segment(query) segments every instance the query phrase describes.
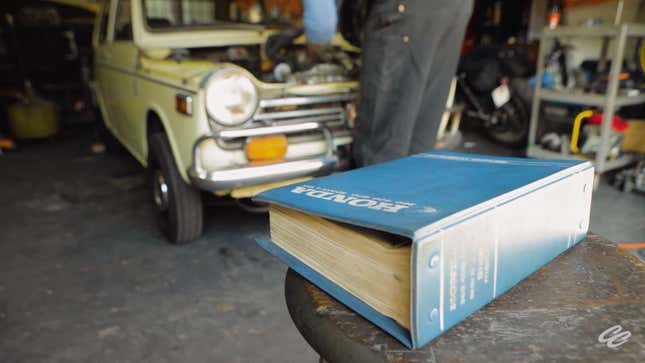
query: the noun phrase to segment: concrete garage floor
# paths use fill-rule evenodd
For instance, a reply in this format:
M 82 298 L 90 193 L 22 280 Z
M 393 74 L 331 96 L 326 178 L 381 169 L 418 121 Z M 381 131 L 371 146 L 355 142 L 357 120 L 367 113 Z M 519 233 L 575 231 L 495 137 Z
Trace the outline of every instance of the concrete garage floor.
M 188 246 L 178 247 L 167 244 L 157 230 L 142 171 L 129 156 L 97 155 L 89 153 L 91 138 L 83 134 L 55 142 L 26 146 L 19 152 L 0 157 L 0 341 L 0 362 L 310 362 L 315 362 L 317 357 L 292 324 L 283 297 L 284 266 L 255 245 L 254 238 L 268 233 L 266 216 L 244 213 L 232 204 L 208 209 L 204 238 Z
M 268 233 L 267 216 L 244 213 L 229 202 L 207 208 L 205 237 L 193 244 L 180 248 L 167 244 L 157 230 L 143 172 L 129 156 L 90 153 L 91 133 L 75 133 L 55 141 L 28 145 L 18 152 L 0 156 L 0 349 L 0 362 L 317 362 L 317 356 L 295 329 L 287 312 L 283 296 L 284 266 L 255 245 L 254 238 Z M 591 229 L 616 241 L 645 241 L 645 196 L 620 193 L 603 184 L 594 197 Z M 478 136 L 466 134 L 465 140 L 477 143 L 464 151 L 503 154 L 515 153 L 492 144 Z

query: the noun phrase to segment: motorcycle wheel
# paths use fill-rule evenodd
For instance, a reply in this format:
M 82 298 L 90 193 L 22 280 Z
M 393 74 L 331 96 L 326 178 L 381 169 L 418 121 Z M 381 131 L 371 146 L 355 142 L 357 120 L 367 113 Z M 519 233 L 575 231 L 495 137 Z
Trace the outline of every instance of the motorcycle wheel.
M 521 99 L 516 96 L 512 96 L 510 101 L 495 111 L 494 114 L 498 121 L 496 125 L 492 125 L 487 128 L 488 135 L 495 141 L 508 146 L 519 147 L 526 145 L 529 128 L 529 120 L 527 107 Z

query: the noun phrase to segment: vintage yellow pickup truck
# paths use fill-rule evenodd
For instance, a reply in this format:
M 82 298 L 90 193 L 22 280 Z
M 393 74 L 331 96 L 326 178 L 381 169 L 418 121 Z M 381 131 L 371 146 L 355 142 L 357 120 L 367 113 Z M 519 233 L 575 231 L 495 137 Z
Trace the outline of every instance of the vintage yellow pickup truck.
M 342 166 L 348 160 L 357 86 L 358 53 L 339 36 L 328 46 L 321 49 L 308 46 L 300 36 L 276 48 L 275 43 L 268 55 L 267 42 L 281 36 L 281 27 L 271 23 L 268 14 L 252 23 L 240 14 L 233 0 L 106 0 L 101 4 L 94 30 L 95 59 L 92 88 L 106 127 L 139 162 L 150 170 L 153 199 L 159 214 L 161 228 L 169 241 L 179 244 L 190 242 L 202 235 L 203 217 L 202 196 L 204 192 L 237 198 L 248 198 L 266 188 L 300 178 L 328 174 Z

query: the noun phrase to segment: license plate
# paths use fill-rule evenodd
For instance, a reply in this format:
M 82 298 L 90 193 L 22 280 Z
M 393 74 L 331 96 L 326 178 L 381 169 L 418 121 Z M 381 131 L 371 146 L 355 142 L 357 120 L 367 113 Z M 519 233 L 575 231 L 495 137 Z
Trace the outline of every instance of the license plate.
M 497 109 L 503 106 L 510 101 L 511 97 L 511 95 L 510 90 L 506 84 L 503 84 L 493 90 L 491 94 L 494 103 Z

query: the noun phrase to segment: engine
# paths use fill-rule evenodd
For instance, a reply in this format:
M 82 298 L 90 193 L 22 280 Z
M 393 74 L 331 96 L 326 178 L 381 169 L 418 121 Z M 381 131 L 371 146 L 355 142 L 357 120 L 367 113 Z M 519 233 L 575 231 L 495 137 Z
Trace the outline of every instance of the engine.
M 302 45 L 293 45 L 281 50 L 280 54 L 272 62 L 262 58 L 260 46 L 237 46 L 227 47 L 179 49 L 174 51 L 170 57 L 178 61 L 186 59 L 197 59 L 215 62 L 222 62 L 233 63 L 246 69 L 255 75 L 260 80 L 270 83 L 314 84 L 349 81 L 358 79 L 359 59 L 358 53 L 345 51 L 337 47 L 326 46 L 313 48 Z

